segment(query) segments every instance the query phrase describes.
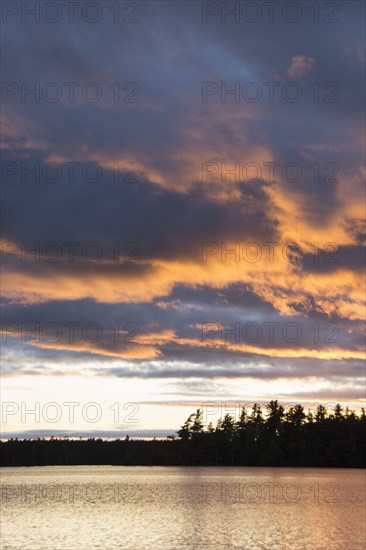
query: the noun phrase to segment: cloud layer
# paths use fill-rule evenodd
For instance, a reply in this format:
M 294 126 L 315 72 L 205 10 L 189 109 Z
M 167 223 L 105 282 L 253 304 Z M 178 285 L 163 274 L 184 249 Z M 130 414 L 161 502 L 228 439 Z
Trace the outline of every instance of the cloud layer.
M 105 14 L 94 26 L 77 15 L 74 23 L 21 22 L 20 16 L 9 16 L 3 30 L 8 50 L 3 54 L 2 179 L 2 288 L 3 370 L 12 379 L 29 376 L 34 380 L 51 375 L 61 380 L 70 373 L 111 379 L 161 380 L 160 399 L 169 386 L 177 399 L 203 397 L 192 382 L 211 380 L 213 391 L 233 397 L 233 380 L 247 380 L 264 396 L 264 385 L 274 380 L 284 396 L 311 392 L 358 403 L 363 399 L 364 303 L 363 280 L 365 231 L 364 192 L 364 82 L 362 4 L 350 1 L 338 15 L 338 22 L 315 21 L 306 9 L 299 21 L 291 24 L 279 13 L 271 24 L 265 15 L 256 24 L 223 16 L 220 11 L 204 16 L 200 2 L 140 2 L 136 23 L 116 23 Z

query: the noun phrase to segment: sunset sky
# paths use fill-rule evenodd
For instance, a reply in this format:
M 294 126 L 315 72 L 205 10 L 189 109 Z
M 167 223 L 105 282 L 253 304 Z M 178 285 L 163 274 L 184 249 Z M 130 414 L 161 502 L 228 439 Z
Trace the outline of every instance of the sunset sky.
M 195 408 L 203 407 L 212 421 L 222 412 L 239 411 L 237 404 L 265 403 L 273 398 L 312 407 L 319 403 L 341 403 L 357 409 L 364 405 L 365 389 L 364 345 L 365 143 L 364 108 L 365 83 L 364 42 L 365 5 L 360 1 L 339 2 L 336 16 L 320 4 L 319 22 L 307 2 L 296 2 L 302 13 L 275 11 L 272 23 L 264 6 L 256 22 L 254 12 L 224 13 L 221 2 L 121 2 L 119 14 L 109 1 L 96 3 L 102 12 L 75 7 L 74 21 L 66 11 L 41 13 L 39 22 L 26 14 L 3 11 L 2 66 L 2 354 L 3 437 L 48 435 L 159 436 L 174 433 Z M 39 407 L 40 415 L 23 414 Z

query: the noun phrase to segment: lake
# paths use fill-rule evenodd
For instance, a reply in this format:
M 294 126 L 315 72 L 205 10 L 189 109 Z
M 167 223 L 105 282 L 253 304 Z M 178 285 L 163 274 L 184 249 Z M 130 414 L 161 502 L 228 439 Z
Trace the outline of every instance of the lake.
M 116 549 L 141 550 L 179 549 L 200 550 L 365 550 L 365 470 L 346 469 L 223 467 L 126 467 L 104 466 L 51 466 L 47 467 L 1 468 L 1 528 L 2 550 L 112 550 Z

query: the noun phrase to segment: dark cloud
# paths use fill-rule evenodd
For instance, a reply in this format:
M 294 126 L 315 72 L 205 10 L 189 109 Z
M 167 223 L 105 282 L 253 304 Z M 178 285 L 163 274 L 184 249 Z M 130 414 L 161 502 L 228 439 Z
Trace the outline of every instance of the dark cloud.
M 78 9 L 75 22 L 23 24 L 17 15 L 4 24 L 3 81 L 31 87 L 53 82 L 63 90 L 60 101 L 33 100 L 31 94 L 23 101 L 20 92 L 3 99 L 2 233 L 5 249 L 2 266 L 7 286 L 2 303 L 2 322 L 21 325 L 78 323 L 71 343 L 66 329 L 58 341 L 24 342 L 15 334 L 2 343 L 5 375 L 63 376 L 85 372 L 115 378 L 162 379 L 185 395 L 217 389 L 222 380 L 327 380 L 337 385 L 333 394 L 359 398 L 359 385 L 364 373 L 361 361 L 364 333 L 360 319 L 361 299 L 357 281 L 361 280 L 365 231 L 359 208 L 363 195 L 364 128 L 361 114 L 364 110 L 364 6 L 358 1 L 339 3 L 338 23 L 325 24 L 326 8 L 320 5 L 320 21 L 316 24 L 310 3 L 301 2 L 302 18 L 297 24 L 284 20 L 282 5 L 275 8 L 275 23 L 270 23 L 265 5 L 258 23 L 220 19 L 224 3 L 214 3 L 219 12 L 202 22 L 202 2 L 139 2 L 139 24 L 114 24 L 111 9 L 101 22 L 94 25 L 83 22 Z M 274 263 L 264 274 L 255 263 L 235 272 L 231 263 L 214 267 L 202 262 L 202 243 L 273 242 L 290 239 L 292 233 L 311 249 L 313 241 L 336 240 L 334 249 L 321 250 L 317 259 L 307 251 L 296 262 Z M 264 160 L 280 163 L 279 176 L 273 181 L 262 173 L 255 183 L 245 176 L 233 181 L 202 181 L 203 162 L 242 164 Z M 205 81 L 228 87 L 254 82 L 263 95 L 258 102 L 221 100 L 220 92 L 202 102 L 202 85 Z M 313 60 L 296 78 L 302 97 L 294 103 L 284 96 L 296 55 Z M 42 177 L 37 183 L 30 174 L 22 183 L 21 166 L 29 168 L 54 162 L 63 168 L 59 182 Z M 18 255 L 23 242 L 28 250 L 53 243 L 62 252 L 60 261 Z M 206 322 L 225 326 L 229 332 L 239 323 L 239 341 L 218 331 L 202 342 L 202 327 Z M 136 342 L 115 341 L 114 324 L 138 326 Z M 92 102 L 80 93 L 87 82 L 96 82 L 102 91 L 100 101 Z M 86 181 L 81 169 L 88 163 L 97 163 L 102 169 L 100 181 Z M 283 177 L 282 166 L 295 162 L 302 170 L 301 180 L 294 182 Z M 102 328 L 102 337 L 93 343 L 83 336 L 83 326 L 95 322 Z M 103 255 L 95 262 L 83 256 L 83 246 L 94 241 Z M 258 324 L 263 334 L 258 341 L 243 337 L 244 326 Z M 69 101 L 66 82 L 76 82 L 75 101 Z M 266 82 L 276 82 L 274 102 L 268 100 Z M 72 182 L 64 162 L 78 162 Z M 284 327 L 293 324 L 302 334 L 297 341 L 291 328 L 283 334 Z M 138 103 L 125 102 L 129 91 L 135 90 Z M 131 177 L 128 163 L 135 163 L 139 172 Z M 318 397 L 331 395 L 327 388 L 316 390 Z M 118 183 L 111 165 L 119 163 Z M 120 87 L 119 101 L 115 102 L 116 81 Z M 70 258 L 70 244 L 75 242 L 73 262 Z M 14 167 L 20 169 L 13 176 L 5 174 Z M 270 338 L 268 323 L 277 327 Z M 114 261 L 118 241 L 120 261 Z
M 248 183 L 241 186 L 252 203 L 252 209 L 248 212 L 239 201 L 218 202 L 210 193 L 210 189 L 197 185 L 187 194 L 160 188 L 146 180 L 135 183 L 115 183 L 112 171 L 102 170 L 102 181 L 91 183 L 79 179 L 70 184 L 67 170 L 63 170 L 63 180 L 52 184 L 46 181 L 20 183 L 21 163 L 26 162 L 28 167 L 34 167 L 37 162 L 43 167 L 46 159 L 31 155 L 26 161 L 16 160 L 15 168 L 20 172 L 12 176 L 8 176 L 3 184 L 4 200 L 3 240 L 20 243 L 24 242 L 25 249 L 35 250 L 36 242 L 40 243 L 43 260 L 40 267 L 34 262 L 28 262 L 28 268 L 47 271 L 67 269 L 95 270 L 99 269 L 112 275 L 117 265 L 102 266 L 100 262 L 84 261 L 78 268 L 70 262 L 72 246 L 63 243 L 80 243 L 74 247 L 75 257 L 81 256 L 84 244 L 96 242 L 102 253 L 101 259 L 113 260 L 117 249 L 115 243 L 119 243 L 120 255 L 130 261 L 152 259 L 178 259 L 192 258 L 202 262 L 202 243 L 225 240 L 253 241 L 257 242 L 270 241 L 277 237 L 276 223 L 267 216 L 268 200 L 260 188 Z M 61 259 L 54 264 L 46 259 L 57 254 L 57 249 L 45 250 L 46 243 L 56 243 L 62 252 Z M 124 272 L 145 271 L 148 267 L 119 263 L 117 269 Z M 13 163 L 14 159 L 4 154 L 4 163 Z M 98 253 L 92 247 L 89 253 L 91 258 Z
M 334 243 L 328 243 L 326 249 L 317 251 L 313 254 L 306 254 L 303 258 L 302 265 L 305 272 L 321 273 L 322 274 L 331 273 L 335 271 L 348 271 L 362 273 L 365 268 L 365 249 L 362 245 L 354 246 L 343 246 L 339 247 Z
M 197 362 L 224 361 L 244 362 L 255 357 L 260 361 L 267 350 L 275 350 L 295 356 L 300 349 L 310 352 L 315 349 L 319 352 L 325 350 L 361 352 L 363 348 L 364 328 L 362 323 L 343 319 L 333 319 L 316 311 L 301 316 L 281 315 L 270 305 L 251 292 L 240 290 L 237 285 L 224 291 L 216 292 L 207 287 L 193 289 L 184 287 L 176 288 L 170 300 L 148 304 L 144 303 L 106 304 L 91 300 L 59 301 L 30 305 L 11 304 L 3 307 L 2 322 L 3 331 L 8 333 L 5 344 L 13 341 L 24 346 L 32 342 L 32 348 L 37 347 L 36 337 L 46 350 L 66 345 L 66 352 L 83 352 L 79 360 L 92 353 L 101 355 L 111 353 L 124 357 L 134 346 L 151 347 L 159 351 L 160 359 Z

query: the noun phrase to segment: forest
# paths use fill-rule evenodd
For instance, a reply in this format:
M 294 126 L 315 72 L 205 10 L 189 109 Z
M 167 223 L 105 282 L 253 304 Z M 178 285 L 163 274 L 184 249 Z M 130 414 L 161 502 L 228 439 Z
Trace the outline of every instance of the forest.
M 202 410 L 197 408 L 175 434 L 163 439 L 144 440 L 127 437 L 123 439 L 105 440 L 97 438 L 80 439 L 60 438 L 12 439 L 0 441 L 0 466 L 84 465 L 209 466 L 253 466 L 366 468 L 366 416 L 364 407 L 358 414 L 348 408 L 343 409 L 338 403 L 330 413 L 322 404 L 313 412 L 305 412 L 303 405 L 298 404 L 286 410 L 277 400 L 272 400 L 263 408 L 256 403 L 249 411 L 242 407 L 239 419 L 227 414 L 218 420 L 216 426 L 210 423 L 204 426 Z

